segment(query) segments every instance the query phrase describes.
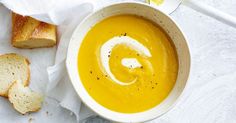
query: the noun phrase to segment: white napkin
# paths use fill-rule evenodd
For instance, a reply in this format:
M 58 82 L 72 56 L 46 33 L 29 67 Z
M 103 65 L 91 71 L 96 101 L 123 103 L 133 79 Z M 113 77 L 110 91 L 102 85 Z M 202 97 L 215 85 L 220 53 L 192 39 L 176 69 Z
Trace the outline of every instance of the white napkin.
M 60 44 L 58 48 L 56 56 L 55 65 L 50 67 L 47 69 L 48 73 L 49 81 L 50 82 L 47 87 L 48 95 L 49 96 L 59 101 L 61 106 L 71 111 L 76 115 L 78 121 L 79 120 L 83 120 L 84 119 L 94 114 L 92 113 L 86 113 L 86 111 L 90 111 L 88 109 L 84 108 L 83 108 L 85 112 L 84 113 L 82 112 L 80 113 L 81 102 L 70 81 L 67 74 L 65 65 L 65 61 L 67 49 L 68 44 L 71 36 L 74 30 L 79 21 L 80 20 L 74 20 L 68 25 L 67 29 L 63 34 L 60 40 Z M 89 116 L 85 115 L 83 114 L 89 114 Z
M 91 6 L 92 2 L 88 0 L 72 0 L 68 2 L 67 0 L 19 0 L 1 0 L 0 2 L 5 6 L 11 10 L 22 15 L 27 15 L 42 21 L 58 25 L 64 25 L 66 20 L 73 19 L 79 17 L 81 17 L 80 13 L 85 13 L 90 10 L 92 9 Z M 90 4 L 90 5 L 87 4 L 91 3 Z

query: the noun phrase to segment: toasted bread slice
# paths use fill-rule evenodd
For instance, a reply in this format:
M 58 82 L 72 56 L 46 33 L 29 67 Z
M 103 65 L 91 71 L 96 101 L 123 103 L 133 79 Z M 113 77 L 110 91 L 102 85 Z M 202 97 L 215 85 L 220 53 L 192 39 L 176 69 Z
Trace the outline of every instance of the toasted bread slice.
M 8 93 L 8 91 L 10 87 L 16 79 L 17 80 L 21 80 L 23 84 L 24 85 L 28 85 L 29 83 L 30 76 L 29 61 L 24 57 L 23 56 L 11 53 L 11 54 L 0 55 L 0 96 L 3 96 L 7 97 Z
M 42 22 L 28 16 L 22 16 L 15 13 L 12 13 L 12 44 L 14 47 L 21 48 L 32 48 L 49 47 L 54 46 L 56 43 L 56 27 L 57 26 Z
M 10 87 L 8 95 L 9 99 L 9 100 L 13 105 L 13 106 L 16 110 L 22 114 L 24 114 L 28 112 L 33 112 L 38 111 L 41 107 L 43 99 L 43 97 L 40 93 L 34 92 L 28 87 L 24 87 L 24 85 L 19 81 L 15 81 L 11 87 Z

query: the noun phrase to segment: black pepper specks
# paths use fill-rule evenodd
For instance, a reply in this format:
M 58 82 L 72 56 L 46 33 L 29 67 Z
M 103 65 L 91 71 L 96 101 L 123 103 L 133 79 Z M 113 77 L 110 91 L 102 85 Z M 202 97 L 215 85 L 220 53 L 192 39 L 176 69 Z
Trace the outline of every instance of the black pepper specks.
M 127 36 L 127 35 L 126 31 L 125 33 L 120 35 L 119 37 L 122 36 Z

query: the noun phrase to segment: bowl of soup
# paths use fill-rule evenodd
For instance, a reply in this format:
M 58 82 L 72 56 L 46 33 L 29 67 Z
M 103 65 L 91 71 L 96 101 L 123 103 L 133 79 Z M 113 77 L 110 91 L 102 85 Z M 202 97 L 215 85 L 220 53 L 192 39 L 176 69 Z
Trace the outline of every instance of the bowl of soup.
M 190 69 L 190 55 L 187 41 L 183 33 L 179 27 L 169 16 L 158 10 L 143 3 L 131 2 L 123 2 L 106 6 L 94 12 L 84 19 L 76 28 L 70 41 L 67 54 L 66 64 L 68 73 L 75 90 L 84 104 L 99 115 L 107 119 L 118 122 L 141 122 L 153 119 L 160 116 L 168 111 L 178 100 L 186 85 Z

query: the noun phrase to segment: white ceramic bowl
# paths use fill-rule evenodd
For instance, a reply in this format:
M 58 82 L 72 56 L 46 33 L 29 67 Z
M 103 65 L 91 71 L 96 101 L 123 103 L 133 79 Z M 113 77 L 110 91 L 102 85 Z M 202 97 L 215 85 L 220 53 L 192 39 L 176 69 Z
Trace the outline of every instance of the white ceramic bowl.
M 186 39 L 183 33 L 177 25 L 169 16 L 158 10 L 154 8 L 142 3 L 130 2 L 124 2 L 122 3 L 118 3 L 104 7 L 101 9 L 91 14 L 82 21 L 75 30 L 70 42 L 68 49 L 66 64 L 69 76 L 74 87 L 79 96 L 84 103 L 95 112 L 99 115 L 107 119 L 118 122 L 141 122 L 153 119 L 160 116 L 169 110 L 175 104 L 177 100 L 180 96 L 183 91 L 187 81 L 189 75 L 190 69 L 190 55 L 189 50 Z M 165 30 L 172 40 L 176 48 L 177 54 L 178 54 L 179 66 L 178 74 L 176 83 L 174 87 L 168 97 L 160 104 L 149 110 L 143 112 L 137 113 L 121 113 L 110 110 L 96 102 L 88 93 L 84 87 L 80 79 L 78 71 L 78 64 L 77 66 L 78 61 L 77 57 L 81 43 L 86 34 L 95 24 L 104 19 L 111 16 L 118 15 L 120 14 L 132 14 L 140 16 L 150 20 L 159 25 Z

